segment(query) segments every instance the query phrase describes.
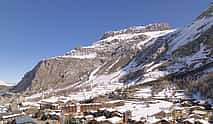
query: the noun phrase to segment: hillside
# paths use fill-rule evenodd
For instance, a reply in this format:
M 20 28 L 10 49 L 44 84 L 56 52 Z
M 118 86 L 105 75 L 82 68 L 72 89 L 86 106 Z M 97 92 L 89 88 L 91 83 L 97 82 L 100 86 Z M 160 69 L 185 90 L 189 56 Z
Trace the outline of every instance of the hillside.
M 125 85 L 136 85 L 156 81 L 160 84 L 162 80 L 166 80 L 172 83 L 181 79 L 199 80 L 211 74 L 213 70 L 213 36 L 213 12 L 212 6 L 190 24 L 182 28 L 176 30 L 171 28 L 166 24 L 153 24 L 142 26 L 138 26 L 116 31 L 106 32 L 101 39 L 90 46 L 77 48 L 68 52 L 64 55 L 50 58 L 39 62 L 32 71 L 28 72 L 13 90 L 15 92 L 23 92 L 31 94 L 31 98 L 41 97 L 42 95 L 49 96 L 53 94 L 62 94 L 71 95 L 75 99 L 80 100 L 85 99 L 85 91 L 88 98 L 111 92 L 124 86 Z M 213 91 L 210 87 L 207 91 Z M 207 86 L 212 84 L 207 83 Z
M 119 70 L 123 67 L 142 49 L 141 47 L 147 42 L 153 38 L 152 33 L 155 33 L 156 37 L 161 36 L 159 35 L 164 35 L 170 32 L 168 24 L 154 24 L 150 25 L 137 27 L 130 27 L 130 28 L 118 31 L 114 31 L 105 33 L 103 37 L 99 41 L 95 42 L 92 46 L 77 48 L 68 52 L 64 55 L 51 58 L 46 60 L 42 60 L 32 71 L 28 72 L 20 82 L 13 90 L 20 91 L 30 90 L 34 91 L 41 90 L 46 90 L 52 88 L 61 88 L 76 83 L 82 83 L 86 81 L 90 80 L 96 75 L 105 75 L 113 73 Z M 152 32 L 149 34 L 147 33 Z

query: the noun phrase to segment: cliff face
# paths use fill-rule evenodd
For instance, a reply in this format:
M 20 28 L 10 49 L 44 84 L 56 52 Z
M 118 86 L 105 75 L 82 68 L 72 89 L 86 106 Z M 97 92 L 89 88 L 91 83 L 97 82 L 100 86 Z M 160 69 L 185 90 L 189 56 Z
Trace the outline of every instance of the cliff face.
M 127 29 L 105 33 L 102 39 L 93 44 L 92 46 L 77 48 L 68 52 L 64 55 L 51 58 L 42 61 L 38 63 L 34 69 L 26 74 L 23 78 L 12 90 L 17 92 L 24 91 L 37 92 L 41 90 L 55 89 L 65 87 L 78 82 L 85 82 L 91 78 L 91 72 L 94 75 L 98 75 L 109 74 L 117 71 L 126 65 L 139 51 L 145 42 L 149 41 L 151 37 L 145 33 L 150 31 L 155 32 L 159 31 L 168 30 L 169 26 L 166 24 L 152 24 L 152 25 L 133 27 Z M 98 72 L 92 72 L 99 67 Z M 166 33 L 165 31 L 161 33 Z
M 89 59 L 85 61 L 81 61 L 80 59 L 60 58 L 55 58 L 53 59 L 45 60 L 40 62 L 33 70 L 27 73 L 21 81 L 15 88 L 15 90 L 19 91 L 23 91 L 27 90 L 31 91 L 46 90 L 52 88 L 58 88 L 62 86 L 66 86 L 68 84 L 82 80 L 87 80 L 83 78 L 80 77 L 86 76 L 88 75 L 88 71 L 89 73 L 94 67 L 100 63 L 100 61 L 96 60 L 91 60 Z
M 40 97 L 39 91 L 44 91 L 48 96 L 51 92 L 54 94 L 61 93 L 74 96 L 78 93 L 78 99 L 80 95 L 83 98 L 82 90 L 88 92 L 87 96 L 91 97 L 94 95 L 102 95 L 120 88 L 125 84 L 132 85 L 145 83 L 153 81 L 158 81 L 163 78 L 181 78 L 190 76 L 190 77 L 195 79 L 206 76 L 213 72 L 213 36 L 212 38 L 213 30 L 213 23 L 212 6 L 189 25 L 177 30 L 171 30 L 167 24 L 153 24 L 145 26 L 138 26 L 116 31 L 106 32 L 101 39 L 90 46 L 77 48 L 68 52 L 64 55 L 51 58 L 41 61 L 32 71 L 28 72 L 18 84 L 11 90 L 18 92 L 24 91 L 32 93 L 39 93 L 31 98 Z

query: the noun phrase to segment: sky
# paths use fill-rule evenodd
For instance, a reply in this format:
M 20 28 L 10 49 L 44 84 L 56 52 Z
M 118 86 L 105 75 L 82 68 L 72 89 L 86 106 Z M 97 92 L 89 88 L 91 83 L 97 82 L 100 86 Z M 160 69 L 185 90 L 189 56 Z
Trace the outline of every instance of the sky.
M 182 27 L 187 24 L 193 21 L 201 12 L 207 8 L 211 1 L 212 0 L 1 0 L 0 3 L 0 79 L 9 83 L 17 83 L 21 80 L 25 73 L 29 71 L 41 60 L 49 57 L 61 55 L 70 50 L 77 47 L 89 45 L 96 41 L 107 31 L 116 30 L 132 26 L 143 25 L 153 23 L 169 23 L 174 28 Z

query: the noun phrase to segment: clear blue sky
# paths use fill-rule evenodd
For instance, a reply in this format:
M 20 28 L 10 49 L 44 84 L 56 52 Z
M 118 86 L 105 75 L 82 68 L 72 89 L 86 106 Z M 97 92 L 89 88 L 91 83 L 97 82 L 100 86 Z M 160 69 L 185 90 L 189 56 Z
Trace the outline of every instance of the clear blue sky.
M 79 46 L 88 45 L 100 38 L 105 31 L 113 30 L 136 25 L 141 25 L 158 22 L 166 22 L 170 24 L 174 27 L 180 27 L 191 22 L 201 12 L 208 7 L 211 0 L 1 0 L 0 5 L 0 80 L 6 81 L 12 83 L 16 83 L 21 80 L 21 79 L 26 72 L 31 70 L 41 59 L 63 54 L 71 49 Z

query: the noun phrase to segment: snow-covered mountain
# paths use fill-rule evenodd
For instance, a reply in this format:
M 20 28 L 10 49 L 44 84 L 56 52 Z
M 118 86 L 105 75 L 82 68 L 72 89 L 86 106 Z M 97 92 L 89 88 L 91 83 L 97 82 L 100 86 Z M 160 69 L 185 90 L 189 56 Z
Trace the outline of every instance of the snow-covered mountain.
M 60 88 L 69 86 L 72 84 L 83 83 L 93 78 L 98 75 L 108 75 L 118 71 L 126 65 L 141 49 L 143 49 L 144 44 L 146 44 L 152 39 L 166 34 L 172 32 L 167 24 L 149 24 L 151 25 L 136 27 L 131 27 L 127 29 L 116 31 L 108 32 L 104 34 L 103 38 L 90 46 L 77 48 L 68 52 L 64 55 L 50 58 L 42 61 L 31 71 L 25 75 L 21 82 L 15 87 L 15 90 L 22 91 L 27 89 L 36 90 L 43 90 L 53 88 Z
M 0 86 L 7 86 L 8 87 L 13 85 L 10 84 L 5 82 L 0 80 Z
M 47 95 L 56 94 L 66 94 L 71 95 L 73 99 L 81 100 L 85 98 L 85 92 L 87 97 L 91 97 L 108 93 L 124 86 L 124 84 L 133 85 L 141 84 L 153 81 L 170 80 L 185 78 L 190 78 L 198 80 L 201 78 L 206 76 L 213 72 L 213 5 L 190 24 L 180 29 L 172 29 L 166 24 L 153 24 L 142 26 L 138 26 L 116 31 L 106 32 L 101 39 L 90 46 L 77 48 L 68 52 L 64 55 L 42 60 L 32 71 L 28 72 L 18 84 L 18 85 L 13 88 L 13 91 L 18 92 L 24 91 L 33 94 L 30 98 L 40 97 L 45 94 Z M 41 91 L 45 91 L 42 93 L 38 93 Z

